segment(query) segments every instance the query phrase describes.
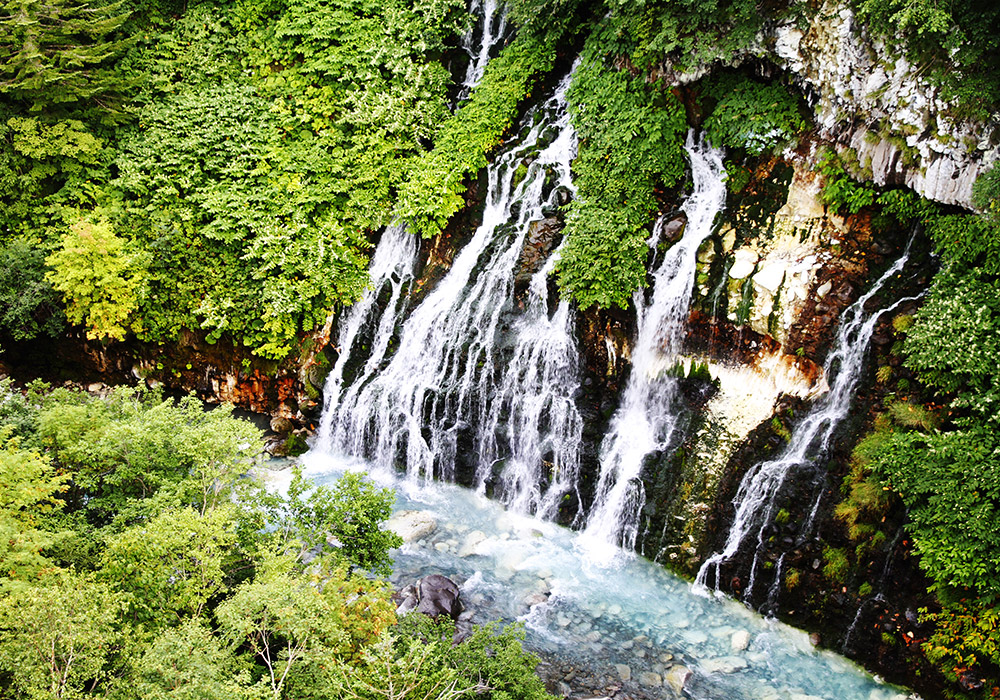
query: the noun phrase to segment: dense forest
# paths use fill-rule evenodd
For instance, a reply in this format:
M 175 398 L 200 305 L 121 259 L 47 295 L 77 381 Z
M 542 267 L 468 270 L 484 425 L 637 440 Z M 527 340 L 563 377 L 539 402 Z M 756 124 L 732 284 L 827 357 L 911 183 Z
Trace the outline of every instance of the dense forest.
M 512 29 L 468 96 L 460 88 L 468 58 L 460 43 L 474 21 L 461 0 L 214 0 L 193 3 L 9 0 L 0 7 L 0 348 L 81 328 L 90 339 L 168 345 L 190 330 L 212 343 L 224 337 L 265 361 L 294 359 L 302 339 L 361 296 L 368 284 L 367 262 L 377 232 L 397 220 L 425 239 L 438 236 L 468 203 L 468 191 L 532 98 L 579 54 L 567 100 L 581 146 L 573 165 L 577 193 L 563 209 L 565 244 L 555 273 L 560 292 L 582 309 L 629 309 L 633 293 L 647 284 L 647 239 L 654 217 L 689 185 L 682 145 L 691 125 L 727 151 L 728 187 L 737 195 L 762 165 L 811 143 L 814 101 L 781 72 L 735 69 L 770 24 L 791 21 L 805 26 L 830 3 L 733 0 L 510 0 Z M 286 497 L 270 493 L 255 474 L 259 435 L 224 409 L 207 412 L 196 402 L 122 387 L 101 398 L 38 384 L 19 388 L 0 384 L 0 467 L 3 580 L 0 603 L 0 683 L 8 697 L 383 697 L 387 681 L 408 689 L 394 697 L 545 697 L 514 630 L 481 629 L 466 645 L 451 647 L 449 630 L 396 622 L 388 590 L 373 574 L 386 573 L 395 538 L 379 529 L 392 498 L 358 478 L 314 490 L 298 477 Z M 995 697 L 1000 691 L 1000 422 L 1000 169 L 986 170 L 974 187 L 971 210 L 933 202 L 903 187 L 878 187 L 850 149 L 824 148 L 814 159 L 828 209 L 867 221 L 876 236 L 916 227 L 935 249 L 939 267 L 919 312 L 893 320 L 900 362 L 879 375 L 888 397 L 855 453 L 836 513 L 853 545 L 826 562 L 860 562 L 887 537 L 879 528 L 892 508 L 905 508 L 907 532 L 936 602 L 919 613 L 932 630 L 915 652 L 947 680 L 953 697 Z M 1000 88 L 1000 6 L 972 0 L 849 0 L 868 37 L 891 56 L 911 62 L 955 120 L 980 124 L 984 139 L 996 139 Z M 699 76 L 679 88 L 670 77 L 685 73 Z
M 332 488 L 311 485 L 297 470 L 285 495 L 267 489 L 258 460 L 260 432 L 224 408 L 207 412 L 193 396 L 175 401 L 145 390 L 117 388 L 99 397 L 35 382 L 24 395 L 0 383 L 3 446 L 0 452 L 3 594 L 0 604 L 0 668 L 3 697 L 56 698 L 103 697 L 137 698 L 546 698 L 543 685 L 533 672 L 537 659 L 523 651 L 516 628 L 478 627 L 462 645 L 453 647 L 451 620 L 412 615 L 397 623 L 391 589 L 377 575 L 390 571 L 390 549 L 402 543 L 398 536 L 379 527 L 389 514 L 394 494 L 348 474 Z

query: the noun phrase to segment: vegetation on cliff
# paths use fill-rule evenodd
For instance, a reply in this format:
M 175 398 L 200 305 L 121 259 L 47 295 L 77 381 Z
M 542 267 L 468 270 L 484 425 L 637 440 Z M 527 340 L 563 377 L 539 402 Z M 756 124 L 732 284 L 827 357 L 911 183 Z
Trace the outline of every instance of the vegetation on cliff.
M 467 185 L 486 165 L 529 99 L 580 46 L 584 48 L 567 97 L 580 142 L 574 168 L 578 190 L 567 209 L 558 285 L 582 307 L 624 308 L 643 286 L 653 220 L 685 183 L 683 136 L 692 122 L 728 151 L 731 189 L 738 190 L 746 161 L 792 144 L 811 129 L 804 104 L 783 82 L 713 66 L 751 48 L 769 21 L 805 19 L 813 4 L 738 0 L 512 0 L 509 12 L 518 29 L 503 39 L 477 90 L 456 106 L 455 78 L 461 71 L 460 35 L 471 25 L 461 0 L 224 0 L 191 4 L 14 0 L 0 7 L 0 322 L 5 341 L 59 335 L 70 322 L 93 338 L 167 343 L 196 328 L 213 342 L 225 335 L 263 358 L 280 359 L 364 289 L 370 235 L 398 217 L 418 235 L 437 236 L 466 202 Z M 3 683 L 26 694 L 121 693 L 133 684 L 150 697 L 165 697 L 175 683 L 197 682 L 209 693 L 321 694 L 352 681 L 315 659 L 349 659 L 370 670 L 390 660 L 438 653 L 436 682 L 457 689 L 471 682 L 441 644 L 420 648 L 393 634 L 384 590 L 351 569 L 383 570 L 389 541 L 376 534 L 385 508 L 379 493 L 358 482 L 311 493 L 300 480 L 280 504 L 243 476 L 256 436 L 225 414 L 122 389 L 101 402 L 65 392 L 34 390 L 24 401 L 4 387 L 2 542 L 5 578 L 0 618 L 8 623 L 29 611 L 33 625 L 3 624 Z M 1000 685 L 1000 537 L 1000 451 L 995 363 L 1000 353 L 1000 169 L 982 175 L 974 196 L 981 216 L 940 208 L 900 190 L 883 191 L 847 176 L 864 169 L 831 152 L 818 159 L 830 209 L 906 226 L 919 222 L 943 259 L 921 312 L 901 326 L 896 400 L 861 446 L 841 514 L 853 538 L 873 537 L 891 489 L 907 508 L 909 533 L 938 600 L 924 653 L 969 692 L 991 693 Z M 932 79 L 957 115 L 992 120 L 1000 100 L 1000 8 L 978 1 L 851 0 L 862 22 Z M 330 532 L 356 501 L 366 512 L 338 535 L 345 549 L 311 570 L 300 559 L 317 545 L 303 522 Z M 66 629 L 79 653 L 45 669 L 37 653 Z M 709 71 L 682 92 L 669 79 L 687 69 Z M 847 557 L 830 549 L 825 563 L 841 576 Z M 290 651 L 279 663 L 269 656 L 275 638 Z M 294 602 L 300 618 L 268 600 Z

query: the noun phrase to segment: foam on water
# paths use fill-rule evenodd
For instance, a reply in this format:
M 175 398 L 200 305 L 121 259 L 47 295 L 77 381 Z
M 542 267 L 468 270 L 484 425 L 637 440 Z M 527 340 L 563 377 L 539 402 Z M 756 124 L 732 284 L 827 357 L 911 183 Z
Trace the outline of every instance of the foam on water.
M 902 700 L 906 694 L 879 682 L 853 663 L 833 653 L 814 649 L 805 633 L 757 615 L 735 601 L 695 595 L 686 581 L 639 557 L 610 568 L 599 567 L 580 555 L 580 534 L 534 517 L 509 512 L 474 491 L 448 484 L 429 483 L 419 486 L 373 467 L 369 475 L 381 485 L 398 488 L 396 512 L 414 510 L 429 513 L 437 522 L 435 531 L 422 540 L 408 543 L 396 553 L 394 581 L 401 585 L 433 572 L 450 576 L 463 587 L 463 597 L 479 623 L 490 619 L 521 620 L 527 625 L 529 647 L 579 667 L 584 672 L 618 678 L 613 664 L 629 665 L 634 680 L 642 673 L 657 673 L 661 679 L 673 668 L 681 665 L 691 670 L 684 697 L 724 700 L 789 700 L 807 697 L 834 700 Z M 321 483 L 335 480 L 346 469 L 360 466 L 314 450 L 305 456 L 306 474 Z M 681 697 L 668 685 L 638 687 L 636 697 L 659 698 Z M 735 643 L 744 632 L 750 637 L 745 650 Z

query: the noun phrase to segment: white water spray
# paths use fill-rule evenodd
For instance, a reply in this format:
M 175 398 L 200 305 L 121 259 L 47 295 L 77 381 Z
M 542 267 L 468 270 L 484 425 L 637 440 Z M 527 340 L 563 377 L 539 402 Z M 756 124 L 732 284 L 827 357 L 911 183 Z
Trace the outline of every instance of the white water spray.
M 353 353 L 362 328 L 375 326 L 375 332 L 368 350 L 368 357 L 359 375 L 348 390 L 361 385 L 377 370 L 384 359 L 391 339 L 405 307 L 405 293 L 412 282 L 418 244 L 417 238 L 409 233 L 404 225 L 392 225 L 385 230 L 372 257 L 369 268 L 371 284 L 361 299 L 350 308 L 339 324 L 337 340 L 338 359 L 328 375 L 324 387 L 324 409 L 318 430 L 316 447 L 325 453 L 331 449 L 331 435 L 342 398 L 345 368 Z M 378 304 L 378 298 L 388 286 L 389 298 L 381 308 Z
M 479 28 L 478 21 L 462 39 L 462 47 L 469 56 L 470 60 L 459 97 L 460 101 L 466 99 L 485 73 L 486 66 L 490 58 L 490 53 L 494 46 L 505 34 L 507 27 L 506 6 L 497 0 L 473 0 L 468 11 L 476 17 L 482 16 L 481 32 L 476 32 Z
M 777 496 L 789 473 L 814 463 L 826 453 L 836 429 L 847 415 L 853 399 L 873 332 L 881 316 L 916 297 L 902 299 L 883 310 L 868 314 L 865 309 L 869 301 L 881 292 L 890 279 L 901 271 L 909 260 L 910 248 L 909 244 L 902 256 L 878 279 L 871 289 L 843 312 L 834 345 L 823 368 L 829 381 L 832 376 L 830 391 L 818 400 L 803 420 L 795 427 L 788 445 L 778 458 L 758 464 L 749 470 L 742 480 L 735 497 L 736 513 L 723 550 L 709 557 L 700 568 L 694 585 L 696 590 L 706 591 L 711 573 L 715 574 L 714 587 L 718 590 L 720 565 L 735 555 L 744 541 L 752 532 L 756 532 L 758 541 L 747 589 L 747 597 L 752 592 L 758 566 L 758 557 L 765 539 L 765 528 L 773 519 Z M 810 529 L 818 507 L 818 501 L 813 504 L 806 530 Z
M 678 425 L 675 405 L 677 380 L 663 374 L 677 358 L 688 317 L 690 300 L 695 279 L 697 250 L 704 239 L 711 234 L 716 214 L 723 209 L 726 192 L 721 151 L 694 142 L 693 135 L 689 134 L 686 147 L 691 163 L 695 189 L 682 208 L 688 218 L 683 237 L 667 251 L 654 274 L 652 297 L 648 304 L 641 290 L 634 295 L 638 332 L 632 356 L 632 369 L 620 406 L 613 417 L 608 433 L 601 446 L 599 482 L 583 540 L 590 556 L 598 561 L 614 557 L 618 547 L 633 550 L 638 531 L 639 520 L 645 497 L 640 475 L 646 456 L 670 446 Z M 656 224 L 649 244 L 655 248 L 661 233 L 662 220 Z
M 572 401 L 579 385 L 577 352 L 572 337 L 572 317 L 568 305 L 561 303 L 550 319 L 545 279 L 554 264 L 554 259 L 533 277 L 524 314 L 516 321 L 513 296 L 516 271 L 530 228 L 572 188 L 569 165 L 577 146 L 566 108 L 567 76 L 533 122 L 526 135 L 488 168 L 489 185 L 482 224 L 458 256 L 449 271 L 404 323 L 397 348 L 388 364 L 354 384 L 329 411 L 330 449 L 368 459 L 384 470 L 403 463 L 411 478 L 453 480 L 458 457 L 473 462 L 481 486 L 495 483 L 500 497 L 515 509 L 553 515 L 562 495 L 575 488 L 582 421 Z

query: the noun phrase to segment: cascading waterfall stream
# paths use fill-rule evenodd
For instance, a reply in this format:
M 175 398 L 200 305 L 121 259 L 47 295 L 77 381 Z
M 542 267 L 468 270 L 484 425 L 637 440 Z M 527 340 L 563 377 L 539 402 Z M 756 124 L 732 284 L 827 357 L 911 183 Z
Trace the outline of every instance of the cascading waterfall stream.
M 369 268 L 371 285 L 360 300 L 351 307 L 340 323 L 337 337 L 338 359 L 328 375 L 324 385 L 324 408 L 317 434 L 317 448 L 325 452 L 331 449 L 333 426 L 343 397 L 349 402 L 353 400 L 353 392 L 375 373 L 384 359 L 393 334 L 405 308 L 405 292 L 412 282 L 418 247 L 418 239 L 409 233 L 404 225 L 392 225 L 385 230 L 372 257 Z M 375 330 L 365 363 L 357 378 L 348 389 L 348 396 L 342 397 L 345 367 L 352 356 L 360 330 L 375 325 Z M 389 297 L 383 308 L 378 306 L 378 299 L 388 285 Z
M 501 416 L 507 415 L 507 432 L 511 452 L 499 476 L 498 498 L 516 512 L 535 512 L 540 518 L 549 519 L 555 516 L 562 495 L 578 491 L 579 451 L 583 422 L 572 395 L 566 389 L 579 387 L 579 357 L 573 337 L 573 312 L 567 300 L 560 300 L 551 318 L 549 312 L 548 278 L 558 258 L 558 248 L 542 268 L 532 276 L 528 290 L 528 301 L 524 316 L 519 321 L 514 355 L 492 400 L 494 407 L 480 433 L 484 441 L 480 450 L 480 483 L 484 484 L 489 476 L 488 469 L 499 450 L 495 440 Z M 542 483 L 548 483 L 548 489 L 541 490 Z
M 526 311 L 510 333 L 505 327 L 514 313 L 513 296 L 516 270 L 531 226 L 572 190 L 569 165 L 577 145 L 566 107 L 567 76 L 537 115 L 529 113 L 527 134 L 488 167 L 489 186 L 481 225 L 453 263 L 450 270 L 404 323 L 396 352 L 385 366 L 343 392 L 340 402 L 328 410 L 332 450 L 368 459 L 384 470 L 403 462 L 411 478 L 453 478 L 461 438 L 473 445 L 477 477 L 482 487 L 493 480 L 494 468 L 511 453 L 499 476 L 498 492 L 506 503 L 520 510 L 553 512 L 560 496 L 574 488 L 582 423 L 572 399 L 580 383 L 569 305 L 561 304 L 550 319 L 545 279 L 553 260 L 531 280 Z M 503 445 L 497 438 L 500 416 L 508 418 Z M 513 359 L 507 364 L 501 356 L 504 349 L 511 349 Z
M 918 297 L 903 298 L 882 310 L 868 314 L 865 309 L 871 299 L 881 292 L 892 277 L 901 272 L 909 260 L 912 238 L 903 254 L 875 283 L 870 290 L 844 311 L 834 344 L 824 366 L 825 375 L 832 378 L 829 392 L 818 400 L 803 420 L 794 428 L 790 441 L 779 457 L 759 464 L 748 471 L 741 482 L 735 498 L 736 512 L 723 549 L 710 557 L 702 564 L 694 585 L 696 590 L 705 591 L 710 583 L 709 577 L 714 570 L 715 588 L 719 588 L 720 565 L 733 557 L 750 534 L 757 532 L 757 546 L 745 595 L 749 597 L 752 592 L 760 553 L 765 540 L 765 527 L 773 519 L 777 495 L 791 472 L 816 464 L 827 451 L 834 433 L 850 409 L 873 332 L 881 316 Z M 810 530 L 819 501 L 813 505 L 806 531 Z
M 482 26 L 476 43 L 478 21 L 462 39 L 462 47 L 469 56 L 470 60 L 459 96 L 459 100 L 465 99 L 482 78 L 494 46 L 505 34 L 507 27 L 507 15 L 505 5 L 497 0 L 472 0 L 469 11 L 475 17 L 482 16 Z
M 630 550 L 634 548 L 641 510 L 645 499 L 640 475 L 646 455 L 670 446 L 678 425 L 676 410 L 677 379 L 664 374 L 677 357 L 686 326 L 696 270 L 696 258 L 699 245 L 711 234 L 716 215 L 724 206 L 726 194 L 722 153 L 702 143 L 695 143 L 693 135 L 689 134 L 686 146 L 692 169 L 694 190 L 683 206 L 688 221 L 682 238 L 669 249 L 654 273 L 652 297 L 648 304 L 642 290 L 634 294 L 638 332 L 632 355 L 632 369 L 620 406 L 614 415 L 600 451 L 600 473 L 594 504 L 589 515 L 583 540 L 592 559 L 605 560 L 614 555 L 618 546 Z M 655 228 L 648 244 L 655 249 L 661 233 L 662 219 Z

